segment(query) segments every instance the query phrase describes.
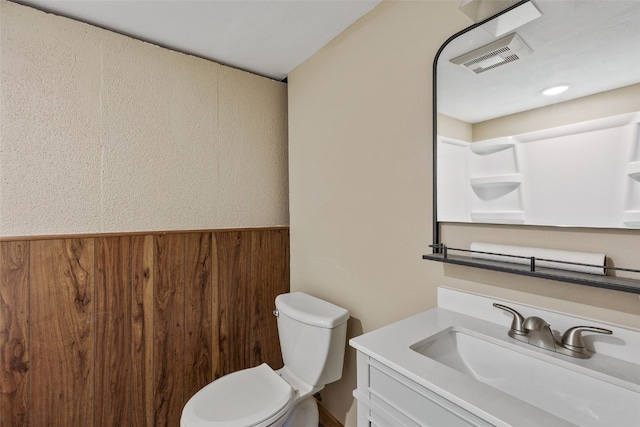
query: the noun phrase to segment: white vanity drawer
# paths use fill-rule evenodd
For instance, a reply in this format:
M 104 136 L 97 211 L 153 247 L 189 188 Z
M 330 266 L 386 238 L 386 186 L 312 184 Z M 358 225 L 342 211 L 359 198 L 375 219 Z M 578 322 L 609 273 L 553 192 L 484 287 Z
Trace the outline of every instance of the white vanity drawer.
M 394 408 L 384 402 L 371 400 L 364 397 L 357 392 L 354 393 L 358 401 L 358 426 L 369 427 L 419 427 L 421 426 L 399 412 Z
M 485 427 L 490 427 L 490 424 L 447 400 L 388 368 L 372 359 L 369 359 L 368 385 L 366 392 L 374 409 L 370 409 L 370 414 L 379 415 L 383 421 L 390 421 L 392 427 L 443 427 L 466 427 L 470 426 Z M 359 387 L 360 393 L 365 390 Z

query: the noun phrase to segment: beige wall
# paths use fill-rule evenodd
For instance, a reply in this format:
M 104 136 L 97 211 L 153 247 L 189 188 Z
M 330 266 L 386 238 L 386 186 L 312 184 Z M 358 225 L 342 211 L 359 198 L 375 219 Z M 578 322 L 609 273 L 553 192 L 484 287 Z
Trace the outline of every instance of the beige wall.
M 105 232 L 201 229 L 288 225 L 287 164 L 287 85 L 70 20 L 1 0 L 0 5 L 0 236 L 16 236 Z
M 432 241 L 431 216 L 432 157 L 431 152 L 431 66 L 438 48 L 452 34 L 470 24 L 469 19 L 458 11 L 458 0 L 442 1 L 385 1 L 289 75 L 289 146 L 291 245 L 291 288 L 325 298 L 350 310 L 349 335 L 358 335 L 436 305 L 436 286 L 442 285 L 474 291 L 628 325 L 640 326 L 640 301 L 637 295 L 457 266 L 448 266 L 420 259 Z M 548 229 L 525 231 L 534 244 L 576 249 L 584 244 L 606 252 L 615 251 L 617 265 L 637 266 L 637 254 L 640 250 L 640 236 L 637 231 L 584 230 Z M 352 393 L 356 383 L 354 351 L 348 350 L 343 380 L 325 388 L 323 404 L 349 427 L 355 426 L 356 414 Z M 490 236 L 495 241 L 507 243 L 512 239 L 512 228 L 490 227 Z M 470 226 L 447 230 L 446 236 L 460 239 L 473 232 Z M 476 231 L 486 238 L 485 227 Z M 620 242 L 625 248 L 612 249 Z
M 437 121 L 438 135 L 445 136 L 459 140 L 469 142 L 473 142 L 473 135 L 474 125 L 439 113 L 437 115 Z
M 438 126 L 438 134 L 469 142 L 519 134 L 569 124 L 640 111 L 640 84 L 636 84 L 625 87 L 560 103 L 473 124 L 461 121 L 442 114 L 437 114 Z
M 472 126 L 473 142 L 502 136 L 508 136 L 580 122 L 586 121 L 628 113 L 640 111 L 640 84 L 633 85 L 548 106 L 478 123 Z

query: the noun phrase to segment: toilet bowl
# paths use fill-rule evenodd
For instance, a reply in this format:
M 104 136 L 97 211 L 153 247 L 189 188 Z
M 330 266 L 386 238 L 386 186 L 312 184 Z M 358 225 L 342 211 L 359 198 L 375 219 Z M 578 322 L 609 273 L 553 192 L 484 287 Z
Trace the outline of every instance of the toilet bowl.
M 225 376 L 211 383 L 196 393 L 185 406 L 181 421 L 181 427 L 268 427 L 294 426 L 299 427 L 318 427 L 318 410 L 313 394 L 322 388 L 304 386 L 284 368 L 275 372 L 266 363 L 256 367 L 242 370 Z
M 300 292 L 280 295 L 276 299 L 276 309 L 274 313 L 278 318 L 278 329 L 284 363 L 284 367 L 276 371 L 266 364 L 238 371 L 219 378 L 198 391 L 187 403 L 182 412 L 181 427 L 318 427 L 318 411 L 316 402 L 313 396 L 327 384 L 341 378 L 346 334 L 346 322 L 349 317 L 347 310 Z

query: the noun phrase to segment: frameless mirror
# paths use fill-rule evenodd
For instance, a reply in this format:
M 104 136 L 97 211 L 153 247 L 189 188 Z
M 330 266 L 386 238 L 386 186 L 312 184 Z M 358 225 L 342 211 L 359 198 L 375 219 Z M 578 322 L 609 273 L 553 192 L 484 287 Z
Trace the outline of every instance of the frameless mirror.
M 523 1 L 495 18 L 474 26 L 451 38 L 441 49 L 435 63 L 435 147 L 434 165 L 436 174 L 435 201 L 437 222 L 468 222 L 582 227 L 640 228 L 640 1 L 554 0 Z M 544 90 L 561 86 L 565 89 L 554 95 L 543 95 Z

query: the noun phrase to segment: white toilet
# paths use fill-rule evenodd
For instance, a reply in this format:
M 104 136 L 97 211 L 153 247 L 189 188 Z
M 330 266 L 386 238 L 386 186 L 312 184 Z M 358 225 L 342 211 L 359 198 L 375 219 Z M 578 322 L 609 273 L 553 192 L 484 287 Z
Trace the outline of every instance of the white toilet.
M 349 314 L 347 310 L 322 300 L 300 292 L 279 295 L 275 300 L 277 323 L 284 364 L 282 369 L 275 371 L 266 364 L 232 373 L 218 379 L 198 391 L 187 403 L 182 412 L 181 427 L 318 427 L 318 409 L 313 395 L 326 385 L 341 378 L 346 337 L 346 327 Z

